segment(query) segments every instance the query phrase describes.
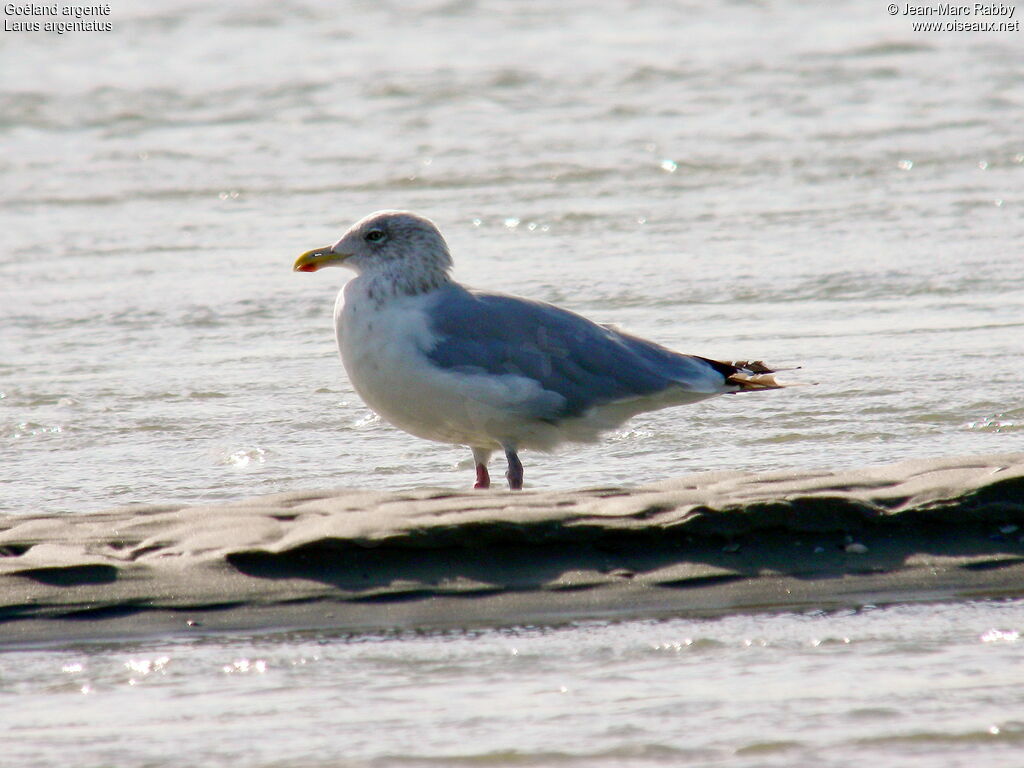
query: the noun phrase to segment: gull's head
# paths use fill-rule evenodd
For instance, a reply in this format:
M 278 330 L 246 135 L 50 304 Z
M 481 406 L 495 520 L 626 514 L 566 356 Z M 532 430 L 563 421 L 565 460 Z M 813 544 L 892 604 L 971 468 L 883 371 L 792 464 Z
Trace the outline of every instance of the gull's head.
M 308 251 L 298 258 L 293 267 L 294 271 L 313 272 L 328 266 L 346 266 L 361 274 L 388 274 L 412 286 L 429 284 L 446 279 L 452 262 L 446 242 L 433 222 L 412 212 L 387 210 L 371 214 L 352 225 L 334 245 Z

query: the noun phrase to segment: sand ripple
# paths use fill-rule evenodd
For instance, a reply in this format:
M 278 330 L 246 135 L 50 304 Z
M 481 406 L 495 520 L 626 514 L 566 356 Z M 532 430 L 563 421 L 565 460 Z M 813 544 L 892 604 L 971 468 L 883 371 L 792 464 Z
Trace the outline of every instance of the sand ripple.
M 709 614 L 743 610 L 829 608 L 869 603 L 1021 595 L 1024 583 L 1024 453 L 912 461 L 851 471 L 751 473 L 737 471 L 694 474 L 638 488 L 594 488 L 568 492 L 464 492 L 432 487 L 406 492 L 347 490 L 291 492 L 219 505 L 129 507 L 81 515 L 0 517 L 0 640 L 14 641 L 212 628 L 338 627 L 352 629 L 557 622 L 589 618 Z

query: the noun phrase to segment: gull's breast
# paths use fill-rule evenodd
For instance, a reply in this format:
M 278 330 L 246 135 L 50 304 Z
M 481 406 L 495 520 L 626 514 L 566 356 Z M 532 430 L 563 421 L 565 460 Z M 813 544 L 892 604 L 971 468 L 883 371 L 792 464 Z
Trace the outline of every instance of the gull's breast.
M 496 448 L 506 444 L 548 446 L 560 440 L 545 418 L 553 401 L 561 401 L 560 396 L 544 391 L 536 380 L 514 374 L 500 375 L 446 368 L 436 364 L 427 356 L 440 340 L 429 319 L 429 295 L 396 297 L 383 303 L 371 300 L 350 282 L 335 308 L 336 335 L 341 359 L 354 389 L 369 407 L 389 423 L 418 437 L 447 443 Z
M 483 445 L 497 440 L 488 424 L 493 421 L 493 414 L 482 413 L 479 404 L 467 397 L 461 382 L 452 380 L 454 375 L 431 364 L 425 353 L 436 344 L 436 335 L 431 331 L 422 296 L 396 297 L 380 305 L 355 291 L 346 290 L 344 299 L 339 298 L 335 313 L 336 336 L 341 359 L 354 389 L 369 407 L 392 425 L 421 438 L 456 444 Z

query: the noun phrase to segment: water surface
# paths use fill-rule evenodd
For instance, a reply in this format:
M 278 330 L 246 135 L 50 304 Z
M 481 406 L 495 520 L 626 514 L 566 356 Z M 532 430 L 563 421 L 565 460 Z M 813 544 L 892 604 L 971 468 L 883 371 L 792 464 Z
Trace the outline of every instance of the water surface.
M 988 602 L 940 606 L 917 605 L 827 614 L 812 613 L 479 631 L 355 636 L 315 633 L 85 645 L 58 650 L 27 650 L 0 654 L 0 701 L 6 760 L 25 768 L 61 763 L 73 752 L 77 765 L 336 766 L 786 766 L 1018 765 L 1024 738 L 1024 673 L 1019 662 L 1024 606 L 1021 602 Z
M 1023 163 L 1020 35 L 912 33 L 907 20 L 863 4 L 612 4 L 598 14 L 587 4 L 424 3 L 276 4 L 117 3 L 111 33 L 5 34 L 3 41 L 1 216 L 6 237 L 0 256 L 0 439 L 3 511 L 78 512 L 132 502 L 207 501 L 302 487 L 464 485 L 472 481 L 467 450 L 417 441 L 378 421 L 352 392 L 334 352 L 330 306 L 347 273 L 292 274 L 296 254 L 334 240 L 353 220 L 381 207 L 409 207 L 435 219 L 449 238 L 461 281 L 555 302 L 690 353 L 795 366 L 818 387 L 720 400 L 637 418 L 600 445 L 570 448 L 555 458 L 526 455 L 528 488 L 645 482 L 698 469 L 854 466 L 912 457 L 1021 449 L 1024 282 L 1021 269 Z

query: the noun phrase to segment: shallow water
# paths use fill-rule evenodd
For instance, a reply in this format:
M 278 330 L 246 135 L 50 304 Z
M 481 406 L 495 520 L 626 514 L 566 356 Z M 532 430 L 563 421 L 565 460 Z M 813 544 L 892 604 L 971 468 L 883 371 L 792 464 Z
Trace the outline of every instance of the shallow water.
M 57 650 L 10 651 L 0 655 L 0 700 L 5 759 L 25 768 L 63 763 L 73 752 L 77 765 L 422 766 L 660 766 L 667 765 L 776 766 L 1019 765 L 1024 739 L 1024 671 L 1019 662 L 1024 602 L 987 602 L 942 606 L 904 606 L 834 614 L 812 613 L 463 632 L 356 636 L 315 633 L 86 645 Z
M 342 12 L 301 3 L 115 5 L 112 33 L 4 34 L 2 51 L 2 188 L 0 448 L 4 456 L 0 510 L 77 512 L 133 502 L 206 501 L 303 487 L 469 485 L 469 451 L 418 441 L 378 421 L 353 394 L 334 351 L 330 306 L 348 272 L 290 273 L 296 254 L 334 239 L 350 222 L 375 209 L 406 206 L 434 217 L 449 238 L 463 282 L 556 302 L 690 353 L 795 366 L 818 387 L 731 398 L 639 417 L 601 444 L 525 457 L 528 488 L 645 482 L 698 469 L 855 466 L 916 456 L 1020 450 L 1024 445 L 1021 337 L 1024 312 L 1022 185 L 1024 178 L 1021 35 L 912 33 L 907 20 L 863 4 L 726 4 L 714 8 L 617 3 L 597 14 L 586 4 L 354 3 Z
M 804 366 L 797 376 L 818 386 L 726 399 L 639 417 L 600 444 L 525 458 L 528 488 L 638 484 L 701 469 L 851 467 L 915 457 L 1024 450 L 1024 277 L 1022 33 L 913 33 L 908 19 L 869 3 L 606 3 L 511 3 L 456 1 L 204 4 L 171 1 L 112 3 L 112 33 L 4 34 L 0 46 L 0 228 L 0 511 L 76 513 L 134 502 L 205 502 L 308 487 L 469 485 L 469 451 L 417 441 L 379 422 L 352 393 L 333 350 L 331 303 L 347 273 L 291 274 L 292 260 L 376 208 L 412 208 L 435 219 L 449 238 L 461 281 L 551 301 L 697 355 Z M 981 603 L 830 615 L 753 617 L 443 635 L 222 637 L 12 653 L 0 656 L 0 706 L 5 758 L 20 766 L 62 764 L 72 752 L 89 765 L 657 765 L 661 764 L 814 765 L 1020 765 L 1020 603 Z

